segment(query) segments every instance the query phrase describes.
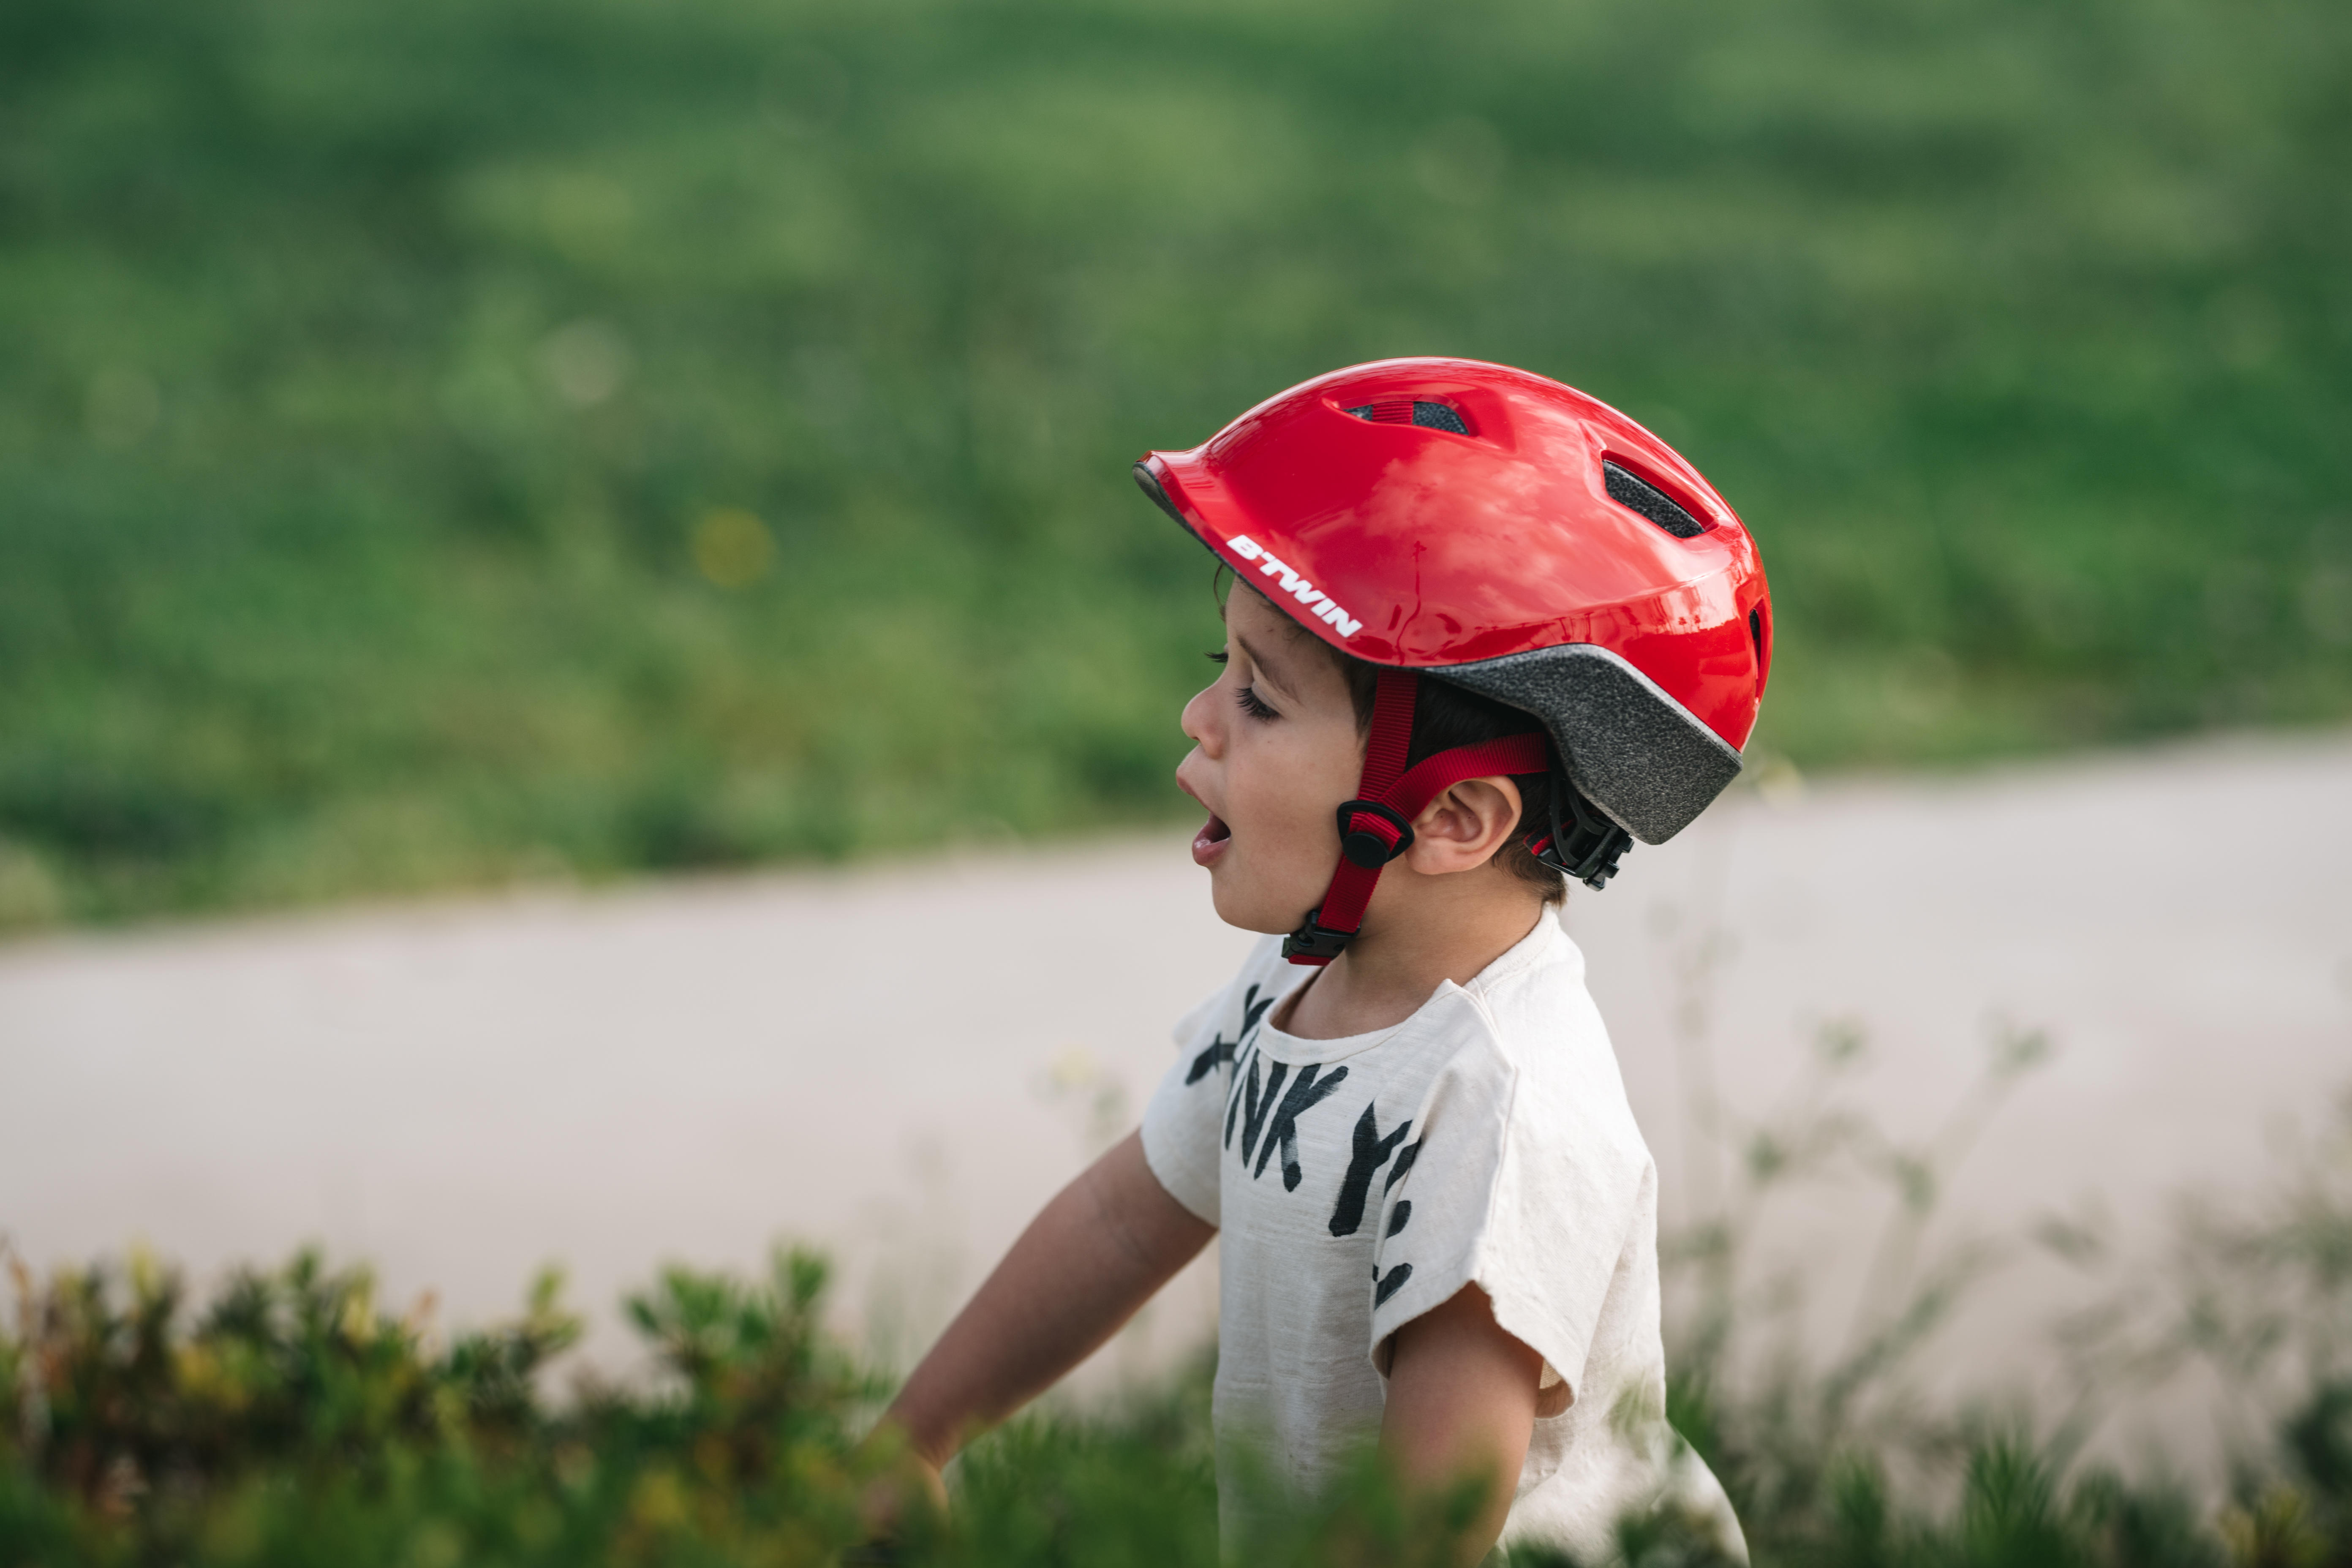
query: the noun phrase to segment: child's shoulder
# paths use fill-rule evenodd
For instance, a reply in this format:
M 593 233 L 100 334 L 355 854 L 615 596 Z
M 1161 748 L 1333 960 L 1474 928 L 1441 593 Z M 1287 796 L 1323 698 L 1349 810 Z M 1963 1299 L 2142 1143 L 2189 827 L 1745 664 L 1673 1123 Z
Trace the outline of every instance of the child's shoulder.
M 1606 1028 L 1585 984 L 1584 955 L 1549 910 L 1525 938 L 1460 989 L 1483 1020 L 1496 1047 L 1517 1066 L 1535 1068 L 1586 1054 L 1612 1055 Z
M 1606 1132 L 1641 1143 L 1608 1030 L 1587 988 L 1583 955 L 1549 911 L 1527 938 L 1460 990 L 1475 1026 L 1460 1030 L 1454 1044 L 1466 1068 L 1473 1063 L 1509 1079 L 1512 1120 L 1536 1130 L 1577 1130 L 1586 1136 Z

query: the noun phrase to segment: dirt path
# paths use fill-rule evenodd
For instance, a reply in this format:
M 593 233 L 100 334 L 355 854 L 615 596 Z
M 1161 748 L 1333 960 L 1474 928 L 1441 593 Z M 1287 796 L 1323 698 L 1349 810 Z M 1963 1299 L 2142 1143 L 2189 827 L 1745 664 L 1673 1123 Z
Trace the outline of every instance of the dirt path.
M 537 1261 L 564 1260 L 608 1358 L 620 1352 L 609 1306 L 664 1258 L 752 1266 L 776 1237 L 814 1239 L 844 1260 L 844 1312 L 887 1355 L 916 1348 L 1050 1191 L 1132 1117 L 1168 1058 L 1165 1024 L 1221 979 L 1247 940 L 1215 924 L 1180 834 L 822 876 L 789 875 L 26 942 L 0 950 L 0 1230 L 42 1265 L 145 1240 L 203 1271 L 314 1240 L 376 1260 L 395 1300 L 434 1286 L 450 1315 L 475 1320 L 509 1308 Z M 1867 1037 L 1867 1058 L 1844 1091 L 1898 1140 L 1924 1138 L 1966 1093 L 2001 1028 L 2047 1030 L 2056 1054 L 2020 1083 L 1948 1189 L 1954 1227 L 2007 1236 L 2052 1209 L 2104 1211 L 2121 1232 L 2147 1231 L 2183 1184 L 2259 1181 L 2272 1125 L 2304 1118 L 2352 1076 L 2352 737 L 2239 743 L 2030 767 L 1943 781 L 1843 782 L 1797 798 L 1737 797 L 1668 847 L 1636 850 L 1618 885 L 1568 910 L 1677 1213 L 1726 1180 L 1689 1109 L 1708 1084 L 1727 1124 L 1786 1100 L 1825 1024 Z M 1856 1191 L 1792 1204 L 1777 1243 L 1817 1261 L 1823 1324 L 1838 1322 L 1875 1196 Z M 1149 1365 L 1201 1338 L 1213 1312 L 1203 1268 L 1097 1364 L 1097 1378 Z M 2048 1266 L 2021 1261 L 1999 1277 L 1958 1350 L 1980 1364 L 2063 1287 Z

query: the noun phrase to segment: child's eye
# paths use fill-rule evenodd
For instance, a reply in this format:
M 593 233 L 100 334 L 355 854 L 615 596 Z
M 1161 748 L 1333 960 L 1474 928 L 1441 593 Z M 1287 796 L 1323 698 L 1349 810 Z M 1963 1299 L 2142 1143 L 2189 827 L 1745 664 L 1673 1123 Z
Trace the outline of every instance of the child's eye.
M 1225 665 L 1228 661 L 1229 656 L 1227 652 L 1223 650 L 1206 652 L 1204 656 L 1212 661 L 1221 666 Z
M 1253 720 L 1264 721 L 1280 718 L 1279 712 L 1262 700 L 1251 686 L 1243 686 L 1237 689 L 1236 700 L 1243 711 Z M 1226 666 L 1230 660 L 1227 650 L 1209 651 L 1205 656 L 1219 666 Z

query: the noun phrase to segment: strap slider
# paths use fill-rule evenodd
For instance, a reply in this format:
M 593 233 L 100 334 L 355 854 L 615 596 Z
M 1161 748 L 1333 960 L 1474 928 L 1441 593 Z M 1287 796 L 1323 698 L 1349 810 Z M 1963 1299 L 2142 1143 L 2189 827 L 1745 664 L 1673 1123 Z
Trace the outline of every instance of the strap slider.
M 1411 824 L 1396 810 L 1380 802 L 1356 798 L 1337 807 L 1337 822 L 1346 859 L 1366 869 L 1377 869 L 1407 851 L 1416 837 Z M 1397 835 L 1391 842 L 1370 826 L 1359 826 L 1355 819 L 1360 814 L 1370 814 L 1392 826 Z

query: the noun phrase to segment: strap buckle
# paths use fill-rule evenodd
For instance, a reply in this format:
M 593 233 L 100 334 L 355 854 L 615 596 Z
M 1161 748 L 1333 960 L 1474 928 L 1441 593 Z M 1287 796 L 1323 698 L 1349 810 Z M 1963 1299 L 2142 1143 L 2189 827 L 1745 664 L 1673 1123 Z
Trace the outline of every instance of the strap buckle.
M 1404 853 L 1415 839 L 1413 827 L 1398 811 L 1379 801 L 1354 799 L 1337 807 L 1336 818 L 1345 858 L 1366 869 L 1376 869 Z M 1357 826 L 1353 819 L 1360 814 L 1374 815 L 1393 826 L 1399 834 L 1393 844 L 1384 842 L 1377 834 Z
M 1319 924 L 1320 906 L 1311 911 L 1297 930 L 1284 938 L 1282 955 L 1292 962 L 1315 964 L 1327 963 L 1345 950 L 1356 932 L 1333 930 Z

